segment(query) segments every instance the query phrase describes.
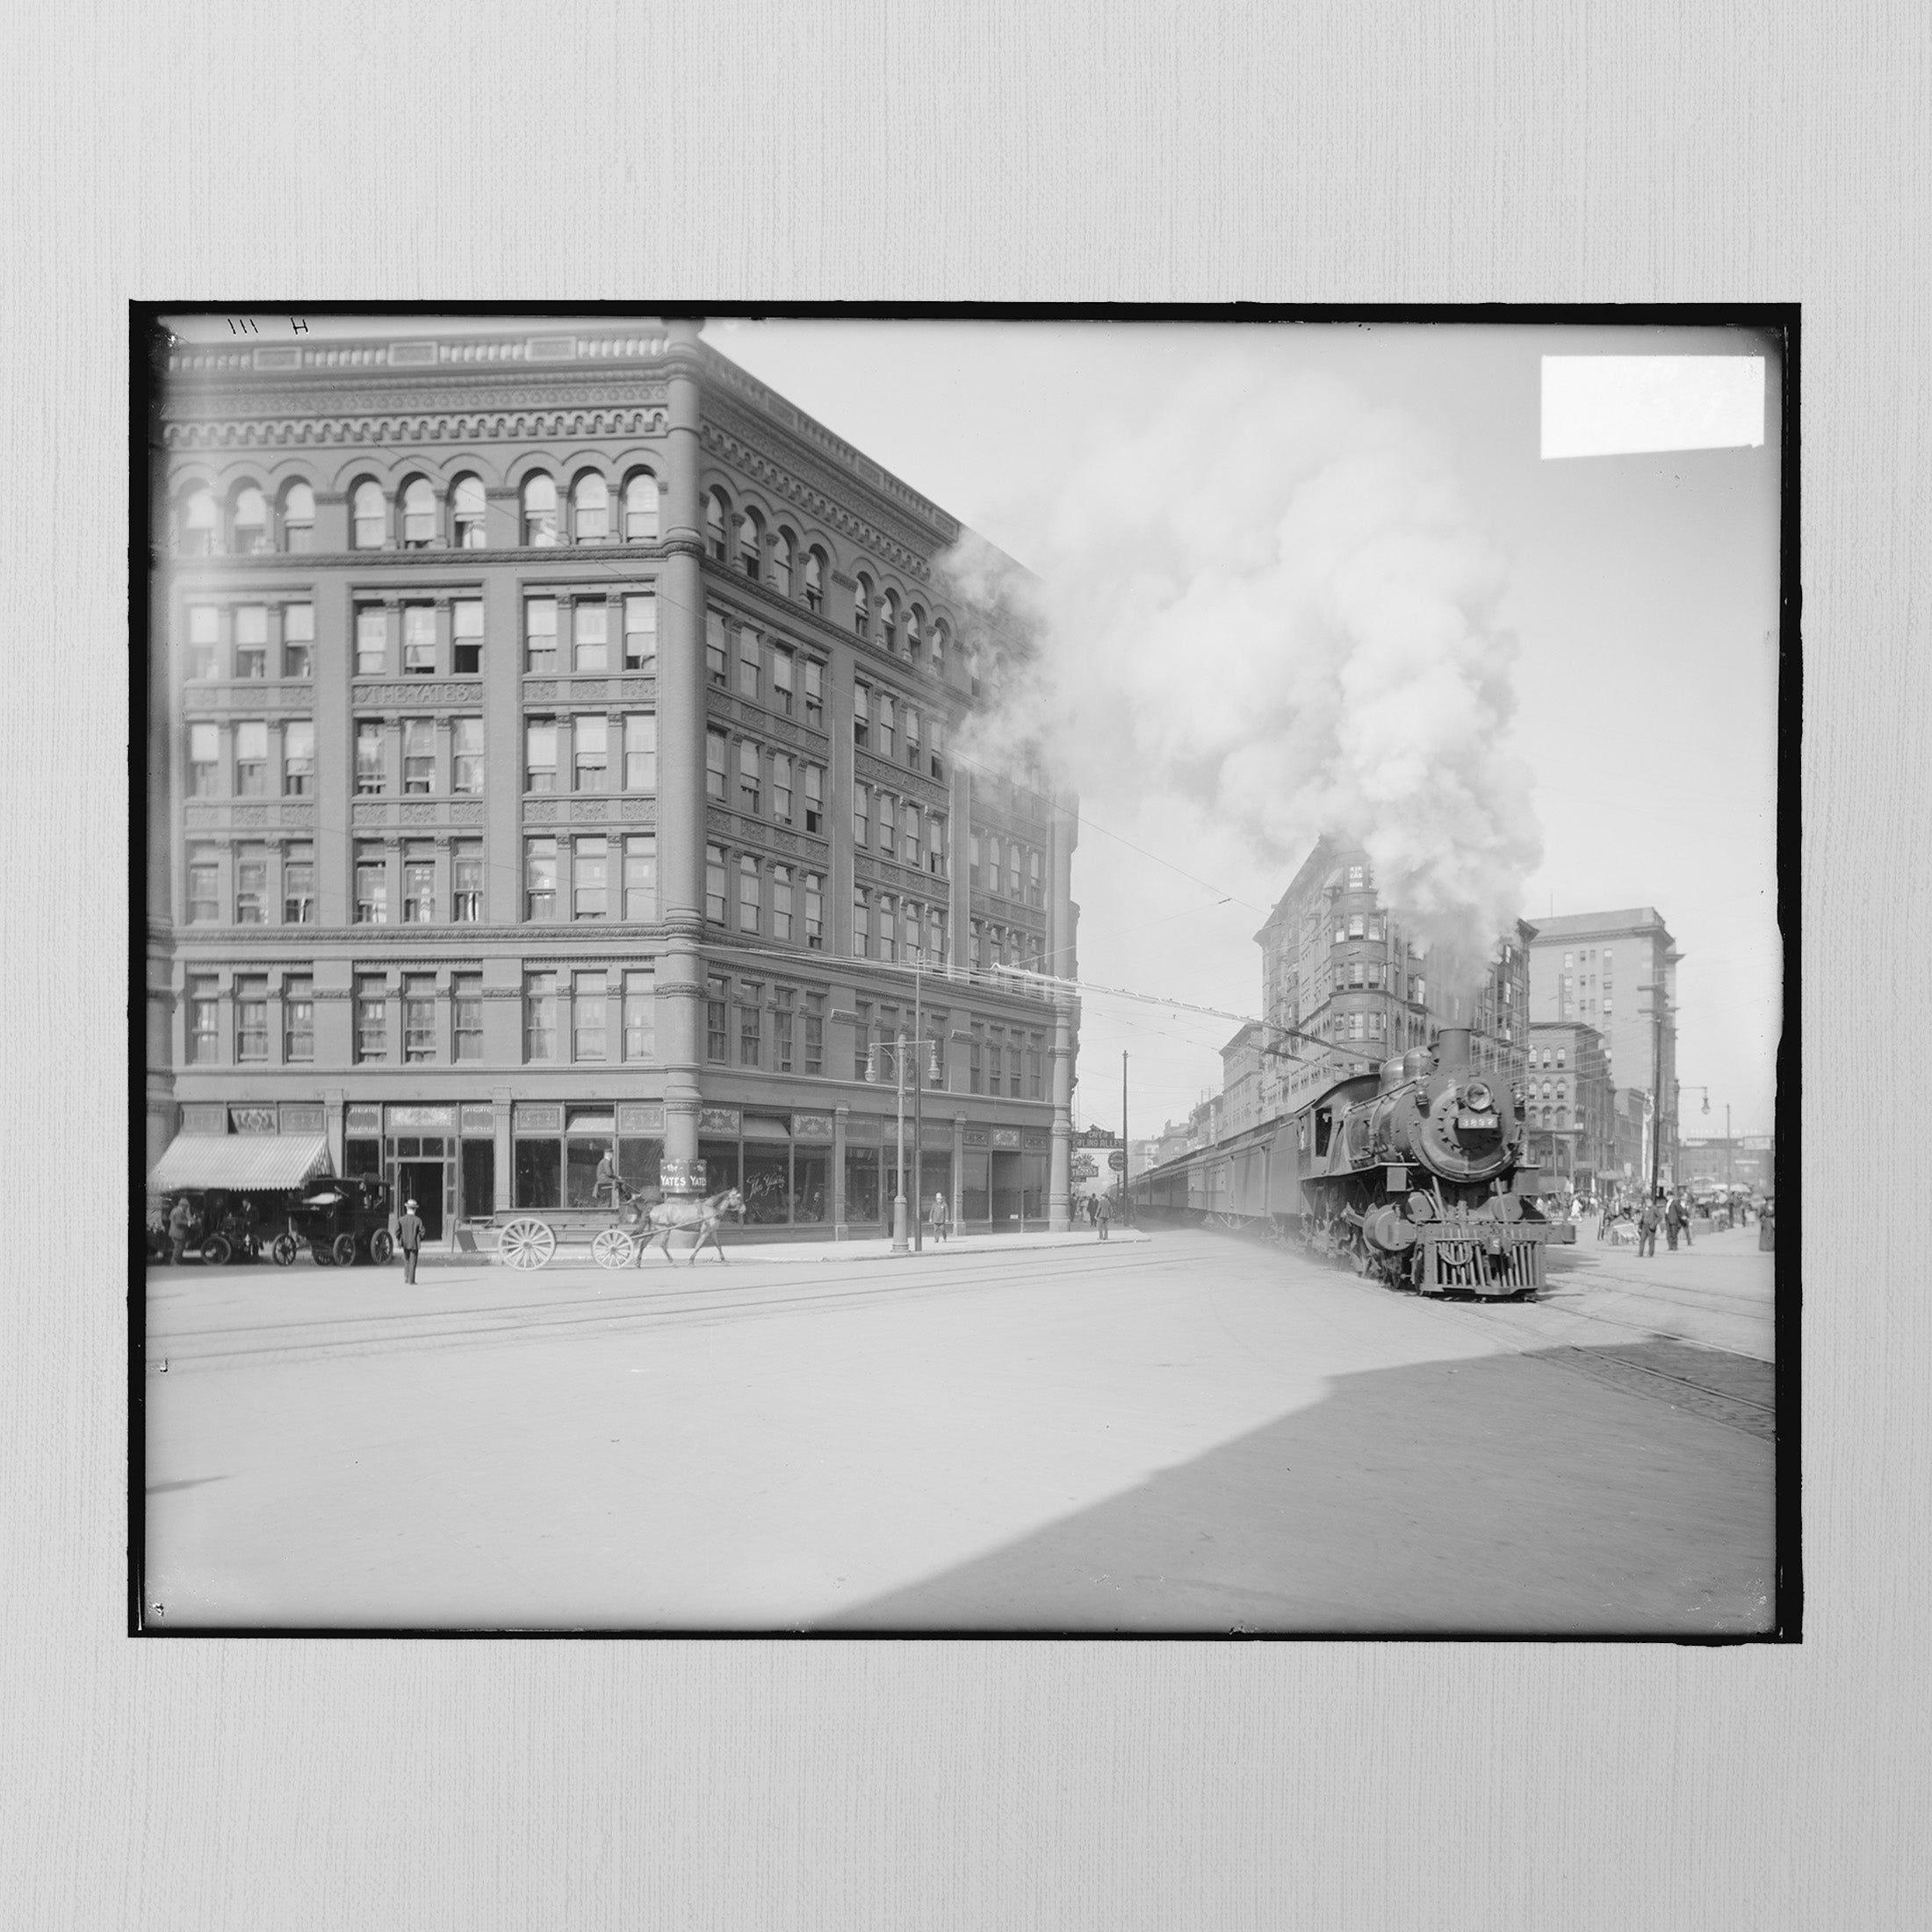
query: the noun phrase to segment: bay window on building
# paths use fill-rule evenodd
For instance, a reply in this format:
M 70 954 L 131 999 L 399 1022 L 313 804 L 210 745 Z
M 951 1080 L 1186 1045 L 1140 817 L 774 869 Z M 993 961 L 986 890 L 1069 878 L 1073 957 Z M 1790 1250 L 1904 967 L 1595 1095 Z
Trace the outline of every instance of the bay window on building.
M 283 877 L 283 923 L 287 924 L 307 924 L 314 921 L 314 848 L 311 843 L 291 844 L 284 848 Z
M 260 604 L 243 604 L 234 609 L 234 677 L 238 679 L 264 679 L 268 676 L 267 608 Z
M 210 974 L 188 977 L 184 988 L 186 1059 L 191 1064 L 213 1064 L 220 1052 L 220 1008 L 218 979 Z
M 314 1058 L 314 983 L 311 976 L 286 976 L 282 985 L 283 1036 L 283 1060 L 288 1064 L 313 1063 Z
M 483 847 L 480 840 L 459 840 L 452 847 L 452 919 L 458 923 L 479 923 L 483 917 L 484 883 Z
M 524 977 L 523 1003 L 524 1059 L 531 1063 L 555 1061 L 556 1049 L 558 975 L 554 970 L 526 971 Z
M 657 859 L 655 833 L 631 833 L 624 838 L 624 919 L 629 922 L 653 921 L 658 916 Z
M 575 841 L 573 861 L 573 915 L 575 919 L 602 919 L 608 916 L 609 840 L 605 834 L 580 837 Z
M 655 592 L 626 594 L 624 602 L 624 663 L 626 671 L 655 674 L 657 655 L 657 613 Z
M 534 922 L 550 922 L 557 919 L 558 846 L 554 836 L 528 837 L 525 841 L 525 919 Z
M 376 925 L 389 923 L 387 852 L 379 843 L 358 842 L 354 851 L 355 923 Z
M 357 975 L 354 995 L 356 1060 L 359 1063 L 381 1063 L 387 1058 L 387 987 L 382 975 Z

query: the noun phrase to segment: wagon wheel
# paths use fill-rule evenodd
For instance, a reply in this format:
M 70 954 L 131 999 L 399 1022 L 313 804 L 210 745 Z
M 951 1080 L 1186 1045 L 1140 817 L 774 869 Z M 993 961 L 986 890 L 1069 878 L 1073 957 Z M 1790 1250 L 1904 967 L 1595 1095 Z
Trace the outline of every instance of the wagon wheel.
M 369 1251 L 371 1260 L 378 1265 L 390 1262 L 394 1251 L 393 1238 L 386 1229 L 378 1229 L 370 1236 Z
M 593 1244 L 594 1258 L 601 1267 L 614 1269 L 628 1266 L 634 1260 L 636 1250 L 631 1235 L 621 1229 L 614 1228 L 600 1232 Z
M 232 1258 L 233 1250 L 227 1236 L 218 1234 L 210 1237 L 202 1246 L 201 1256 L 205 1265 L 223 1266 Z
M 298 1251 L 298 1244 L 292 1235 L 285 1233 L 274 1239 L 270 1251 L 275 1263 L 281 1267 L 291 1266 L 296 1258 Z
M 499 1257 L 504 1264 L 526 1272 L 543 1268 L 551 1259 L 557 1247 L 554 1231 L 545 1223 L 530 1216 L 512 1220 L 502 1229 L 499 1242 Z
M 310 1244 L 313 1259 L 316 1266 L 326 1267 L 334 1265 L 333 1254 L 328 1241 L 312 1240 Z
M 330 1247 L 331 1258 L 335 1265 L 344 1267 L 351 1266 L 356 1260 L 357 1246 L 355 1236 L 349 1233 L 342 1233 L 335 1237 Z

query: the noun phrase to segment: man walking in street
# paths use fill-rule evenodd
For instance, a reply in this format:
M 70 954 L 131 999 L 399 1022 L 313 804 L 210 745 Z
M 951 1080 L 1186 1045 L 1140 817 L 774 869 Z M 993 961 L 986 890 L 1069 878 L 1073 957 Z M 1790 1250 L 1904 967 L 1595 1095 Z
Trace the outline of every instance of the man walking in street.
M 943 1191 L 935 1191 L 929 1209 L 929 1221 L 933 1239 L 937 1243 L 945 1240 L 948 1222 L 948 1204 Z
M 424 1225 L 416 1214 L 417 1201 L 411 1200 L 405 1203 L 405 1211 L 397 1222 L 397 1244 L 403 1256 L 406 1284 L 415 1284 L 420 1250 L 424 1233 Z
M 1639 1233 L 1638 1253 L 1640 1257 L 1647 1256 L 1654 1257 L 1656 1233 L 1661 1216 L 1655 1198 L 1652 1197 L 1646 1200 L 1639 1221 Z
M 1103 1242 L 1107 1241 L 1112 1207 L 1108 1199 L 1105 1194 L 1095 1197 L 1094 1217 L 1098 1230 L 1098 1238 Z

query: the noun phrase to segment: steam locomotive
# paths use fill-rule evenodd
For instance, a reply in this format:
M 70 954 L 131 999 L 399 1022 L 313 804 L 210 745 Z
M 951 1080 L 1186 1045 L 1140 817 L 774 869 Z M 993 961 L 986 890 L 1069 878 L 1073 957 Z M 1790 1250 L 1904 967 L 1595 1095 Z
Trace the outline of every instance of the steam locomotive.
M 1428 1294 L 1533 1297 L 1545 1283 L 1545 1246 L 1575 1238 L 1568 1222 L 1552 1223 L 1540 1212 L 1540 1170 L 1525 1157 L 1520 1095 L 1470 1064 L 1470 1031 L 1445 1027 L 1431 1049 L 1415 1049 L 1368 1074 L 1338 1081 L 1299 1111 L 1152 1170 L 1133 1183 L 1132 1196 L 1144 1218 L 1258 1228 L 1352 1265 L 1362 1274 Z

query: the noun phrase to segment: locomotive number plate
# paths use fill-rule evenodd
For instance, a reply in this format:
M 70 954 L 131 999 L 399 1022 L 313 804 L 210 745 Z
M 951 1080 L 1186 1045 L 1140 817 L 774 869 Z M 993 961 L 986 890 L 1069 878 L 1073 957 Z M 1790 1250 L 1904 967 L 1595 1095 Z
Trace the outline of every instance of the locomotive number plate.
M 1459 1129 L 1472 1130 L 1495 1130 L 1499 1123 L 1494 1115 L 1458 1115 L 1454 1123 Z

